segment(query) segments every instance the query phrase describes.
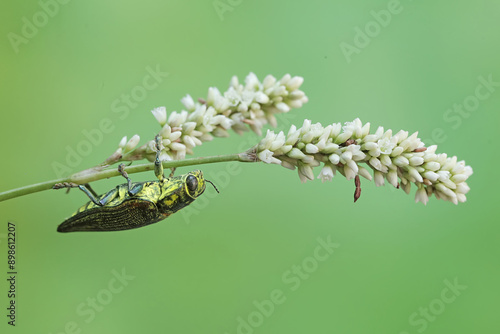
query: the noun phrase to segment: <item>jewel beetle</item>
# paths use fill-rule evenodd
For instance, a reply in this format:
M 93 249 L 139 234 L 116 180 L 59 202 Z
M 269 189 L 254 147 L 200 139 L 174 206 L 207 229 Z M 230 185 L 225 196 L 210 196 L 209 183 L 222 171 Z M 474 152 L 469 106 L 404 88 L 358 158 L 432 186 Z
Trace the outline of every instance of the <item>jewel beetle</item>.
M 218 193 L 217 188 L 208 180 L 204 179 L 203 174 L 199 169 L 180 176 L 165 178 L 163 174 L 163 167 L 159 159 L 161 137 L 157 136 L 157 152 L 155 162 L 155 174 L 159 180 L 133 183 L 124 169 L 123 163 L 118 168 L 120 174 L 127 179 L 127 183 L 119 185 L 105 194 L 99 196 L 88 186 L 71 183 L 61 183 L 54 185 L 54 189 L 78 187 L 91 199 L 57 227 L 57 232 L 98 231 L 115 231 L 132 229 L 141 227 L 161 221 L 190 204 L 205 191 L 206 182 L 210 182 Z

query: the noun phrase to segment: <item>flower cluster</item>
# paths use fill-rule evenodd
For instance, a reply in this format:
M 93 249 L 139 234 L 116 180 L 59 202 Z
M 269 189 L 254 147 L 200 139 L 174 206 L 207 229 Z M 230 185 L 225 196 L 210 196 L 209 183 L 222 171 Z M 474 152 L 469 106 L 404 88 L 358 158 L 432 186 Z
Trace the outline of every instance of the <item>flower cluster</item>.
M 266 137 L 257 145 L 257 155 L 259 160 L 268 163 L 274 163 L 293 170 L 297 167 L 299 176 L 302 182 L 314 179 L 313 168 L 324 164 L 318 176 L 323 181 L 331 181 L 337 171 L 349 179 L 356 178 L 359 184 L 359 175 L 371 181 L 372 176 L 368 170 L 359 163 L 363 163 L 373 170 L 373 176 L 376 186 L 384 185 L 385 180 L 395 187 L 401 188 L 409 194 L 412 182 L 417 188 L 415 201 L 427 204 L 429 196 L 433 194 L 439 199 L 450 201 L 456 204 L 466 201 L 466 194 L 470 189 L 465 181 L 472 173 L 472 168 L 455 157 L 448 157 L 445 153 L 435 154 L 437 146 L 425 147 L 418 137 L 418 132 L 409 135 L 407 131 L 400 131 L 395 134 L 390 129 L 386 131 L 380 126 L 374 133 L 370 135 L 370 123 L 363 124 L 359 119 L 344 124 L 336 123 L 323 127 L 320 123 L 312 124 L 310 120 L 305 120 L 302 127 L 298 129 L 292 125 L 287 135 L 282 132 L 276 134 L 272 131 L 268 131 Z
M 228 90 L 222 93 L 215 87 L 209 88 L 207 98 L 195 102 L 191 96 L 187 95 L 181 100 L 186 110 L 179 112 L 174 111 L 167 117 L 166 107 L 159 107 L 152 110 L 154 116 L 162 127 L 159 133 L 163 139 L 162 143 L 163 147 L 160 157 L 161 161 L 184 159 L 186 154 L 192 154 L 195 147 L 216 137 L 228 137 L 230 129 L 240 134 L 250 129 L 260 135 L 263 127 L 267 122 L 276 127 L 275 114 L 288 112 L 293 108 L 299 108 L 308 100 L 304 93 L 299 89 L 303 81 L 302 77 L 286 75 L 279 80 L 271 75 L 266 76 L 261 83 L 254 73 L 250 73 L 246 78 L 244 84 L 240 84 L 236 75 L 232 78 Z M 131 151 L 125 137 L 120 147 L 127 152 L 120 160 L 137 160 L 146 158 L 152 162 L 155 158 L 156 149 L 154 140 Z

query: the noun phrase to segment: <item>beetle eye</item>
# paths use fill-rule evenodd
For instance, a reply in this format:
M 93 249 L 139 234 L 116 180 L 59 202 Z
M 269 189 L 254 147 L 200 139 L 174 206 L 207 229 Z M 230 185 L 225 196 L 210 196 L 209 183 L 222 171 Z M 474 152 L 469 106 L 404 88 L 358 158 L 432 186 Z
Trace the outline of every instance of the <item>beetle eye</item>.
M 196 191 L 198 186 L 198 182 L 195 176 L 191 175 L 189 175 L 186 180 L 187 187 L 190 193 L 192 194 Z

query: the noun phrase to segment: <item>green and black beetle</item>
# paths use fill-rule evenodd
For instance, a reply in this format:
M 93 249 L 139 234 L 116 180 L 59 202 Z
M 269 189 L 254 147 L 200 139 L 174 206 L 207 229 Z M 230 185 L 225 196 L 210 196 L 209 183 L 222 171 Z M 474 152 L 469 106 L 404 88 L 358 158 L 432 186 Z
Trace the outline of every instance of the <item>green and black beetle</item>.
M 119 185 L 114 189 L 98 197 L 91 188 L 71 183 L 63 183 L 57 184 L 52 188 L 56 189 L 77 187 L 83 191 L 91 200 L 80 208 L 70 217 L 58 226 L 57 232 L 96 231 L 117 231 L 137 228 L 161 221 L 188 205 L 205 191 L 206 182 L 212 183 L 204 178 L 201 171 L 196 170 L 180 176 L 165 178 L 163 174 L 163 167 L 159 159 L 159 142 L 162 140 L 157 138 L 157 151 L 155 163 L 155 173 L 159 180 L 136 183 L 132 183 L 122 164 L 118 167 L 119 172 L 127 179 L 127 183 Z

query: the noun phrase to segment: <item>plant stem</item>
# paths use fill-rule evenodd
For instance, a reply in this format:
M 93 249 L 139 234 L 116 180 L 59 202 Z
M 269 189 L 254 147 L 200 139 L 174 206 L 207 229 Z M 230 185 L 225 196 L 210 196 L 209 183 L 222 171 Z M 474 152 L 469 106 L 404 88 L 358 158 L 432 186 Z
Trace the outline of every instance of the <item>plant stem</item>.
M 0 202 L 10 199 L 41 191 L 51 189 L 55 184 L 65 182 L 72 182 L 78 184 L 83 184 L 120 175 L 117 168 L 102 169 L 102 167 L 94 167 L 74 174 L 66 178 L 62 178 L 43 182 L 5 191 L 0 193 Z M 238 154 L 213 156 L 187 159 L 182 160 L 166 161 L 162 163 L 164 168 L 169 168 L 180 167 L 204 164 L 235 161 L 244 162 L 255 162 L 256 159 L 251 148 L 249 151 Z M 152 170 L 154 170 L 154 163 L 148 163 L 139 165 L 125 167 L 124 170 L 130 174 Z

